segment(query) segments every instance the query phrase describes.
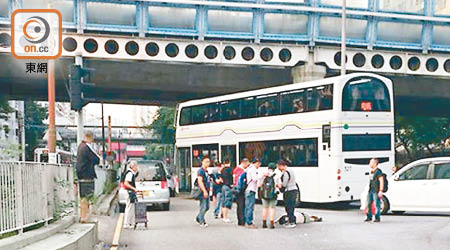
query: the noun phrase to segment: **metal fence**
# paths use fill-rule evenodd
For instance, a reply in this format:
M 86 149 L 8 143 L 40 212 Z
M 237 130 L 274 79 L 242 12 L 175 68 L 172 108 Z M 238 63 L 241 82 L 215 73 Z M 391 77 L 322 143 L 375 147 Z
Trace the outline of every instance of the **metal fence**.
M 25 162 L 0 162 L 0 234 L 15 231 L 23 232 L 24 228 L 41 223 L 48 223 L 48 221 L 64 213 L 68 213 L 73 212 L 76 204 L 76 200 L 74 190 L 74 179 L 73 168 L 67 165 L 58 165 L 41 163 Z

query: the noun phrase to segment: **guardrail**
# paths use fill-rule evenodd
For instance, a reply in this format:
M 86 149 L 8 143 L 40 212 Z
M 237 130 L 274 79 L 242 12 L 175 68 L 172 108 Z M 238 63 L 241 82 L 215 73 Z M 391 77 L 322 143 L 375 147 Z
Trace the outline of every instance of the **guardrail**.
M 62 214 L 73 212 L 76 205 L 74 189 L 74 175 L 73 168 L 67 165 L 58 165 L 42 163 L 26 162 L 0 162 L 0 234 L 16 231 L 22 233 L 23 229 L 40 223 L 45 223 Z

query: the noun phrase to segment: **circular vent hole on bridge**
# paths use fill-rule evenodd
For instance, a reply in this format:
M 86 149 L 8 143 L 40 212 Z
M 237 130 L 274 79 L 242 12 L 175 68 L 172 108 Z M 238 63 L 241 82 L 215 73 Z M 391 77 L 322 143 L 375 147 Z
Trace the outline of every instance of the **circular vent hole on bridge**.
M 169 43 L 166 47 L 165 50 L 166 54 L 170 57 L 176 57 L 178 55 L 179 51 L 179 49 L 177 45 L 173 43 Z
M 116 54 L 118 52 L 119 48 L 119 47 L 118 43 L 114 40 L 108 40 L 105 44 L 105 51 L 109 54 Z
M 159 47 L 156 43 L 152 42 L 149 42 L 146 46 L 145 50 L 146 50 L 147 55 L 152 56 L 156 56 L 159 52 Z
M 411 57 L 408 61 L 408 67 L 410 70 L 415 71 L 419 69 L 420 67 L 420 61 L 418 57 Z
M 254 51 L 253 49 L 249 47 L 245 47 L 242 51 L 242 56 L 245 60 L 249 61 L 253 59 L 254 57 Z
M 353 57 L 353 62 L 356 67 L 361 67 L 365 65 L 366 61 L 366 57 L 361 53 L 356 53 Z
M 450 73 L 450 59 L 447 59 L 444 64 L 444 70 L 448 73 Z
M 289 62 L 291 59 L 292 55 L 290 50 L 285 48 L 285 49 L 280 50 L 279 55 L 279 59 L 283 62 Z
M 84 48 L 87 52 L 91 53 L 95 53 L 96 52 L 98 48 L 98 44 L 96 40 L 92 39 L 87 39 L 84 43 Z
M 384 64 L 384 60 L 383 56 L 382 56 L 378 54 L 377 54 L 372 57 L 371 63 L 373 67 L 378 69 L 382 68 Z
M 261 50 L 260 55 L 261 59 L 267 62 L 271 60 L 272 60 L 273 56 L 273 53 L 271 49 L 269 48 L 265 48 Z
M 401 57 L 397 56 L 392 56 L 389 63 L 391 68 L 395 70 L 397 70 L 401 68 L 403 63 Z
M 63 39 L 63 46 L 64 50 L 69 51 L 67 52 L 72 52 L 76 50 L 77 46 L 77 42 L 74 38 L 70 37 Z M 0 40 L 0 45 L 1 43 L 1 38 Z
M 223 53 L 224 57 L 228 60 L 231 60 L 235 58 L 236 54 L 236 53 L 235 49 L 231 46 L 226 46 L 224 49 Z
M 204 51 L 205 55 L 208 59 L 213 59 L 217 57 L 218 52 L 216 47 L 211 45 L 210 45 L 206 47 Z
M 198 56 L 198 47 L 196 45 L 192 44 L 191 44 L 187 46 L 186 45 L 185 52 L 186 56 L 190 58 L 194 58 Z
M 336 52 L 334 56 L 334 61 L 336 65 L 341 66 L 341 52 Z M 348 62 L 348 58 L 346 55 L 345 62 Z
M 435 72 L 438 68 L 439 64 L 437 60 L 438 59 L 432 58 L 431 58 L 427 60 L 426 65 L 427 70 L 431 72 Z
M 139 51 L 139 46 L 136 42 L 132 41 L 131 41 L 127 42 L 127 43 L 125 47 L 126 52 L 130 55 L 136 55 Z

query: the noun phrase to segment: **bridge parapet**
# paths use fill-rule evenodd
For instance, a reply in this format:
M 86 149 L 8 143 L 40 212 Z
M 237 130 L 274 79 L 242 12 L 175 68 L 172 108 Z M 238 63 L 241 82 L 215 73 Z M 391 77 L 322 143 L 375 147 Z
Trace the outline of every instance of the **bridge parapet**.
M 141 37 L 152 36 L 167 36 L 191 38 L 202 40 L 214 39 L 225 40 L 244 40 L 258 43 L 271 42 L 286 42 L 301 43 L 313 46 L 317 44 L 335 45 L 340 43 L 340 20 L 341 10 L 337 0 L 248 0 L 238 1 L 224 0 L 220 1 L 206 0 L 149 0 L 127 1 L 105 0 L 55 0 L 53 6 L 62 13 L 64 29 L 70 32 L 103 34 L 107 33 L 137 35 Z M 450 33 L 450 2 L 443 0 L 363 0 L 359 1 L 349 1 L 348 20 L 348 45 L 371 48 L 406 49 L 426 52 L 431 51 L 450 52 L 450 37 L 446 34 Z M 0 0 L 0 25 L 9 25 L 11 12 L 17 8 L 41 8 L 47 5 L 47 0 Z

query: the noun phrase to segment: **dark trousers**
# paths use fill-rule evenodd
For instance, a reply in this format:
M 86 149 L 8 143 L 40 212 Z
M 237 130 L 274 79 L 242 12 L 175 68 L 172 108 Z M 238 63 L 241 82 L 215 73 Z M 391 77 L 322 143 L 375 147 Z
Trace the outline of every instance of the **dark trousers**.
M 244 213 L 245 209 L 245 196 L 244 194 L 240 194 L 236 196 L 236 199 L 237 209 L 236 209 L 238 221 L 238 225 L 245 225 Z
M 294 212 L 296 205 L 297 194 L 297 190 L 293 190 L 289 191 L 286 191 L 283 195 L 284 200 L 285 210 L 289 218 L 289 223 L 296 223 L 296 219 L 294 213 Z

